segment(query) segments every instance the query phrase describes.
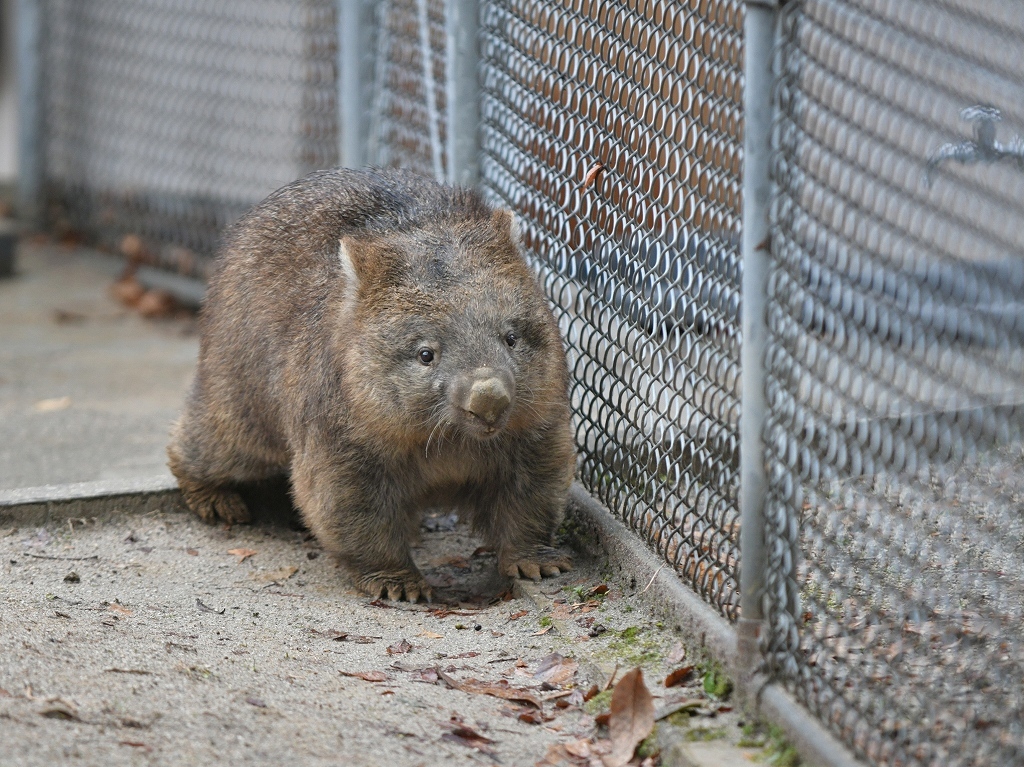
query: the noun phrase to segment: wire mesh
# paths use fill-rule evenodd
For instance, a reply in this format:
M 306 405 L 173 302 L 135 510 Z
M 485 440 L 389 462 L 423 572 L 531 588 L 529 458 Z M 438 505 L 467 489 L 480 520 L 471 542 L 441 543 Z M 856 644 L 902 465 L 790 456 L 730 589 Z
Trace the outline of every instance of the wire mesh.
M 370 155 L 373 164 L 383 167 L 401 167 L 441 180 L 448 179 L 448 98 L 446 0 L 388 0 L 379 4 L 377 25 L 379 33 L 375 63 L 376 102 L 373 106 Z
M 764 644 L 768 664 L 811 710 L 871 763 L 891 765 L 1018 765 L 1024 762 L 1024 382 L 1024 140 L 1024 19 L 1016 1 L 902 0 L 805 0 L 783 11 L 773 169 L 777 189 L 772 212 L 772 270 L 769 287 L 767 540 L 771 557 L 766 606 L 770 621 Z
M 725 1 L 622 3 L 571 0 L 555 3 L 512 0 L 484 3 L 481 22 L 483 183 L 492 201 L 515 210 L 522 218 L 524 243 L 534 259 L 566 337 L 574 380 L 572 394 L 582 482 L 651 544 L 710 602 L 732 620 L 738 611 L 738 347 L 742 3 Z
M 44 24 L 41 57 L 43 70 L 45 195 L 50 223 L 58 228 L 79 230 L 112 245 L 129 232 L 151 244 L 152 259 L 187 274 L 204 275 L 222 228 L 277 187 L 313 169 L 336 164 L 338 148 L 336 77 L 337 37 L 334 0 L 251 0 L 242 4 L 220 0 L 91 0 L 41 0 Z

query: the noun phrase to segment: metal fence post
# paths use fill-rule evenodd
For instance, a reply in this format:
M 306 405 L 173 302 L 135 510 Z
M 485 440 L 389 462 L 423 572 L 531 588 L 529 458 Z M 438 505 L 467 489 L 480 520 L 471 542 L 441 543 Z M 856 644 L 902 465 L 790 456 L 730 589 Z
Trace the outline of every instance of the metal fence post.
M 18 0 L 16 21 L 19 128 L 18 147 L 18 212 L 21 219 L 32 225 L 38 225 L 42 212 L 43 148 L 42 138 L 41 35 L 42 14 L 39 0 Z
M 461 185 L 475 185 L 479 179 L 480 128 L 479 29 L 480 3 L 476 0 L 449 0 L 447 17 L 448 103 L 448 135 L 449 181 Z
M 761 602 L 766 561 L 764 541 L 764 501 L 767 484 L 764 461 L 763 432 L 766 412 L 764 356 L 767 341 L 766 296 L 769 258 L 768 213 L 770 202 L 769 160 L 772 127 L 773 63 L 778 4 L 772 0 L 747 0 L 744 35 L 745 58 L 743 204 L 741 253 L 743 266 L 742 283 L 741 415 L 740 420 L 741 457 L 740 475 L 741 551 L 740 568 L 741 617 L 737 626 L 740 660 L 745 668 L 754 669 L 758 658 L 758 639 L 764 615 Z
M 339 156 L 341 165 L 347 167 L 361 167 L 368 163 L 367 145 L 368 133 L 367 119 L 368 89 L 365 84 L 369 74 L 367 65 L 367 35 L 373 30 L 365 18 L 366 4 L 361 0 L 339 0 L 337 13 L 338 35 L 338 99 L 340 138 Z

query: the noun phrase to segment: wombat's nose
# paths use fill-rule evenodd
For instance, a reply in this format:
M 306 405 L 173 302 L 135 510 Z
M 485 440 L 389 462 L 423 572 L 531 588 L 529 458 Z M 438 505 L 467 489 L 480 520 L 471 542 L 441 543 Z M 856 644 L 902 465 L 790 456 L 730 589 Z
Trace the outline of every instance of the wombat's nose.
M 505 384 L 498 377 L 491 377 L 481 380 L 475 381 L 472 385 L 466 402 L 465 409 L 490 425 L 498 421 L 511 402 L 511 396 Z

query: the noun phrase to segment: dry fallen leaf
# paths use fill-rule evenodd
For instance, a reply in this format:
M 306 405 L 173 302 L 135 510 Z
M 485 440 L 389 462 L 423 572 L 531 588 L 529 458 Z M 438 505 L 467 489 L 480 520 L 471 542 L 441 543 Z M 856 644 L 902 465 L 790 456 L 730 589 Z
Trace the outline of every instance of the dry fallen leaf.
M 487 695 L 517 702 L 523 702 L 541 709 L 541 702 L 537 697 L 527 690 L 511 687 L 506 680 L 501 680 L 491 683 L 479 681 L 475 679 L 458 680 L 437 669 L 437 675 L 449 687 L 463 692 Z
M 69 408 L 72 403 L 70 396 L 64 396 L 62 397 L 39 400 L 34 405 L 35 412 L 53 412 L 63 410 Z
M 673 665 L 678 663 L 685 657 L 686 653 L 685 649 L 682 644 L 677 642 L 671 649 L 666 657 L 667 664 Z
M 413 648 L 413 645 L 404 638 L 398 642 L 387 647 L 386 650 L 388 654 L 402 654 L 410 652 Z
M 578 662 L 571 658 L 566 658 L 556 652 L 542 659 L 537 670 L 534 674 L 534 678 L 541 682 L 546 682 L 552 685 L 561 685 L 570 680 L 576 673 L 578 669 Z
M 454 742 L 467 747 L 476 749 L 482 753 L 493 756 L 493 751 L 489 750 L 486 746 L 495 742 L 477 732 L 471 728 L 463 725 L 454 727 L 450 732 L 441 736 L 442 740 Z
M 263 571 L 255 573 L 252 577 L 256 580 L 269 582 L 282 581 L 286 580 L 298 572 L 298 568 L 294 566 L 287 566 L 271 571 Z
M 694 665 L 687 665 L 675 670 L 667 675 L 664 681 L 664 685 L 666 688 L 678 685 L 688 680 L 692 675 L 695 669 Z
M 255 555 L 259 552 L 246 548 L 236 548 L 227 551 L 227 553 L 237 557 L 237 563 L 241 563 L 246 559 Z
M 547 633 L 551 630 L 552 626 L 548 626 L 530 634 L 530 636 L 538 636 L 543 635 Z
M 516 612 L 509 615 L 508 620 L 509 622 L 517 620 L 530 614 L 528 610 L 522 610 L 517 612 Z
M 131 616 L 133 614 L 132 610 L 126 608 L 119 604 L 115 603 L 108 604 L 108 610 L 127 616 Z
M 380 671 L 370 671 L 352 672 L 340 671 L 340 675 L 358 678 L 368 682 L 383 682 L 389 679 L 388 675 L 384 672 Z
M 623 767 L 631 760 L 638 744 L 644 740 L 652 731 L 655 723 L 653 698 L 643 682 L 642 669 L 636 668 L 624 674 L 614 688 L 609 714 L 608 725 L 612 751 L 601 759 L 606 767 Z
M 420 636 L 432 639 L 442 639 L 445 637 L 441 634 L 425 630 L 419 633 L 419 637 Z

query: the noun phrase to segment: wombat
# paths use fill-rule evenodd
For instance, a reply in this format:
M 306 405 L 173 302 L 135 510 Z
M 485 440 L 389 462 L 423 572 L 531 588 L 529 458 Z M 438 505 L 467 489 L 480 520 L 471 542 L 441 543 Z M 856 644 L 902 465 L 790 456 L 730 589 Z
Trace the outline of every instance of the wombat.
M 296 508 L 323 546 L 347 568 L 358 588 L 372 595 L 414 601 L 432 594 L 410 556 L 422 509 L 440 507 L 457 508 L 496 552 L 501 573 L 535 579 L 570 569 L 568 555 L 552 547 L 575 467 L 565 354 L 554 317 L 520 251 L 514 218 L 508 211 L 491 209 L 476 192 L 446 186 L 401 171 L 318 171 L 277 191 L 243 217 L 228 233 L 202 309 L 200 351 L 196 375 L 168 449 L 169 464 L 191 509 L 206 521 L 244 522 L 249 514 L 237 490 L 244 483 L 287 474 Z

